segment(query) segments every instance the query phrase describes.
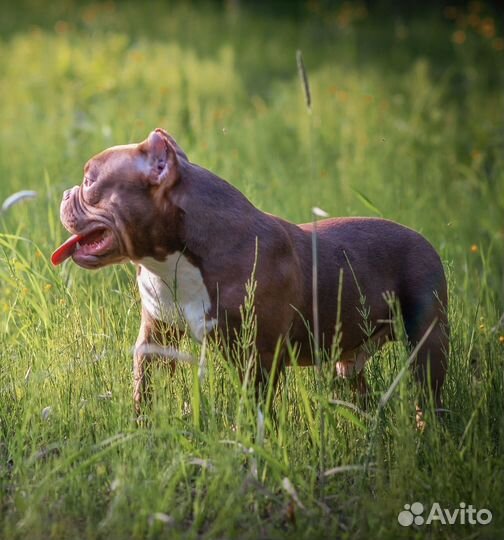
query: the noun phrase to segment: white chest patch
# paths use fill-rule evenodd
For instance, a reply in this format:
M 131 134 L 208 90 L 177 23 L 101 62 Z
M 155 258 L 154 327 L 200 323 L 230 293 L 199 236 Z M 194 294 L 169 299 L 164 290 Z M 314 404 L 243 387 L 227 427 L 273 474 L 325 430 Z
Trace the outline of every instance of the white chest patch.
M 182 253 L 176 252 L 161 262 L 149 257 L 140 260 L 141 271 L 137 278 L 141 298 L 143 306 L 152 317 L 167 323 L 177 323 L 184 318 L 197 341 L 202 341 L 204 335 L 215 327 L 217 320 L 209 318 L 207 314 L 211 307 L 211 301 L 199 268 L 190 263 Z

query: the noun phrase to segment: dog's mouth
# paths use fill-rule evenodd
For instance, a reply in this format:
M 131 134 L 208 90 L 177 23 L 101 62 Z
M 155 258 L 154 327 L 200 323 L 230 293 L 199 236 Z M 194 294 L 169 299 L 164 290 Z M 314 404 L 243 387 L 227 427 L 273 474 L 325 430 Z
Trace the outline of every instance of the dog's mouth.
M 56 266 L 62 263 L 70 257 L 73 257 L 74 261 L 82 266 L 89 267 L 99 266 L 101 258 L 111 252 L 117 243 L 111 230 L 101 227 L 92 230 L 86 233 L 73 235 L 58 248 L 54 252 L 51 257 L 52 264 Z

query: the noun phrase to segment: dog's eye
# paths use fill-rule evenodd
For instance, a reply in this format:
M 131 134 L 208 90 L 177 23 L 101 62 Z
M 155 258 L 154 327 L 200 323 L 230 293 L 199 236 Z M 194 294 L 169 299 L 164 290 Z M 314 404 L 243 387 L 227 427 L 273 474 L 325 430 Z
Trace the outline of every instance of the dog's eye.
M 89 187 L 94 183 L 94 180 L 90 178 L 85 176 L 84 179 L 84 186 L 88 188 Z

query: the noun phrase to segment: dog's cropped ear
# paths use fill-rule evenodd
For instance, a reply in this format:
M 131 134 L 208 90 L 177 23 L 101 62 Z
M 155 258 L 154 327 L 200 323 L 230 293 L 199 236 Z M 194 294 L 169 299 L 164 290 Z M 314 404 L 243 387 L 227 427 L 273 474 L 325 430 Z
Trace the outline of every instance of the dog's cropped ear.
M 177 155 L 164 130 L 158 129 L 151 132 L 146 140 L 139 144 L 139 149 L 146 157 L 148 166 L 147 175 L 148 181 L 153 185 L 170 187 L 178 180 L 179 172 Z
M 157 132 L 166 138 L 175 150 L 176 153 L 178 157 L 188 161 L 188 158 L 186 154 L 178 144 L 174 138 L 165 130 L 162 128 L 156 128 L 155 132 Z

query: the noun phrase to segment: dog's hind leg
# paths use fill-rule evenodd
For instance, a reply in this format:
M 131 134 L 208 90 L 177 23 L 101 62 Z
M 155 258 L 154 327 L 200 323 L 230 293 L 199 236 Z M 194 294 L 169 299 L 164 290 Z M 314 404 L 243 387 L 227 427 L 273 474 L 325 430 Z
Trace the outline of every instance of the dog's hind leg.
M 432 294 L 432 300 L 428 302 L 410 302 L 403 309 L 403 314 L 405 329 L 410 344 L 413 348 L 423 339 L 425 339 L 415 358 L 412 365 L 414 377 L 421 387 L 421 400 L 417 408 L 418 416 L 422 416 L 425 403 L 431 393 L 437 413 L 442 407 L 442 389 L 445 379 L 448 366 L 449 338 L 449 331 L 446 313 L 446 297 L 439 299 Z M 434 326 L 430 333 L 426 336 L 432 321 L 436 321 Z
M 361 350 L 355 354 L 353 359 L 349 360 L 342 359 L 335 363 L 335 373 L 337 376 L 348 380 L 353 394 L 357 401 L 363 405 L 366 409 L 369 390 L 366 380 L 364 366 L 370 355 L 366 350 Z
M 366 362 L 391 338 L 389 326 L 380 326 L 371 337 L 355 350 L 348 352 L 342 354 L 340 360 L 335 363 L 335 372 L 338 377 L 342 377 L 349 380 L 351 387 L 353 393 L 365 409 L 367 407 L 369 396 L 369 388 L 366 380 L 364 367 Z

